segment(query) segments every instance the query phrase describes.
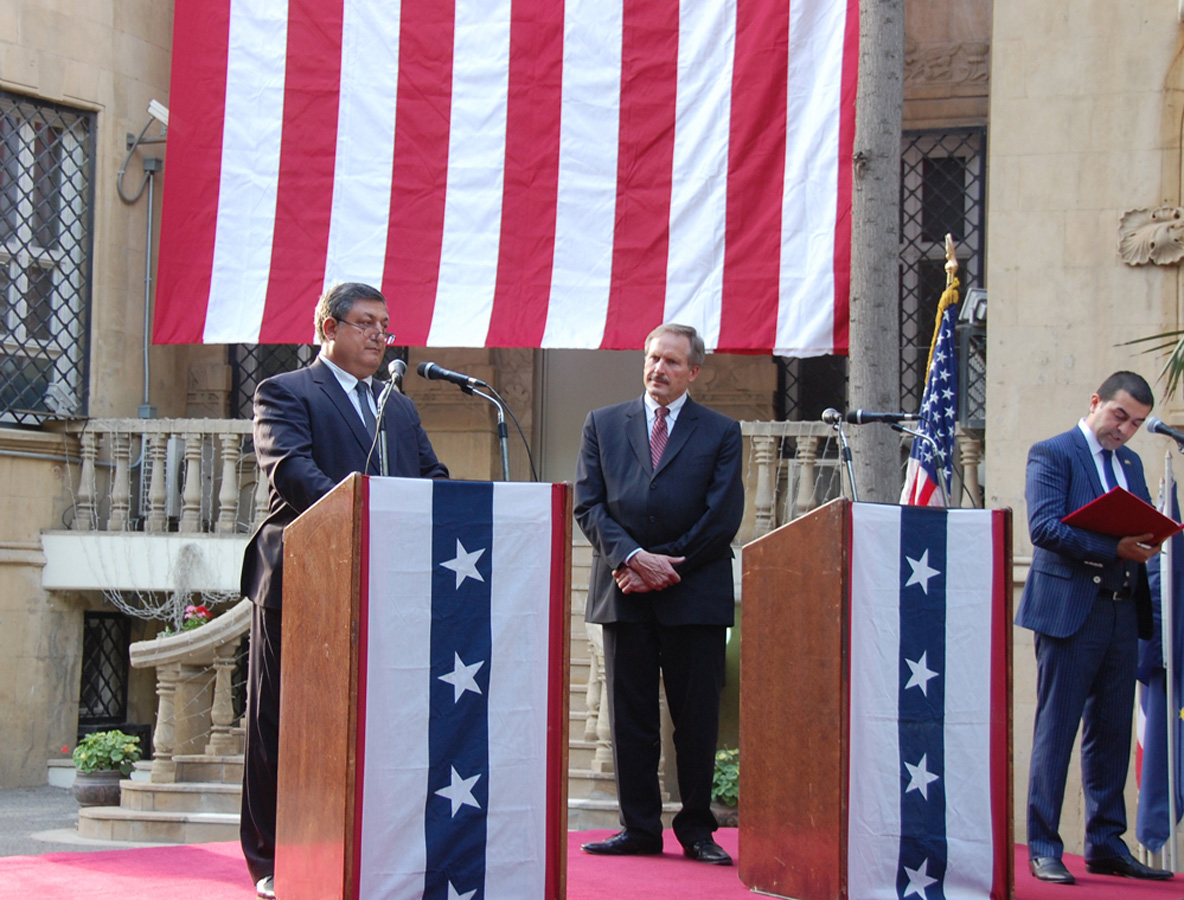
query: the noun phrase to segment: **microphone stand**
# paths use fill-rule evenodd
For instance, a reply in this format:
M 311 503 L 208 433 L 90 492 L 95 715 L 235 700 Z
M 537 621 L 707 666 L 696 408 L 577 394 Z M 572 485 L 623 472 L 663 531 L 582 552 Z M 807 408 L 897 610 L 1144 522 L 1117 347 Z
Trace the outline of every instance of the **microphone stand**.
M 1175 651 L 1174 629 L 1173 536 L 1165 541 L 1161 551 L 1160 570 L 1161 626 L 1162 655 L 1165 673 L 1167 732 L 1168 819 L 1170 839 L 1168 843 L 1170 868 L 1175 872 L 1177 865 L 1177 824 L 1175 760 L 1179 751 L 1176 740 L 1177 700 L 1174 687 Z M 1171 515 L 1171 499 L 1174 489 L 1174 478 L 1170 448 L 1165 454 L 1164 497 L 1164 514 Z M 1177 442 L 1178 449 L 1184 454 L 1184 442 Z
M 479 396 L 494 404 L 497 411 L 497 430 L 502 462 L 503 481 L 510 481 L 510 470 L 509 466 L 507 432 L 503 403 L 500 398 L 484 392 L 466 384 L 461 386 L 462 392 Z
M 946 472 L 947 468 L 944 454 L 934 438 L 930 435 L 907 427 L 899 423 L 891 423 L 890 427 L 894 430 L 905 433 L 922 440 L 930 446 L 938 463 L 938 482 L 946 509 L 950 507 L 950 502 L 946 480 Z
M 377 445 L 379 455 L 379 463 L 380 475 L 384 477 L 388 476 L 389 472 L 387 437 L 384 426 L 384 416 L 385 406 L 394 387 L 394 378 L 387 381 L 377 404 L 376 427 L 376 433 L 366 460 L 366 470 L 368 474 L 370 459 Z
M 850 486 L 852 502 L 858 502 L 857 490 L 853 462 L 852 452 L 840 420 L 834 422 L 832 426 L 837 433 L 840 448 L 839 455 L 847 472 L 848 482 Z

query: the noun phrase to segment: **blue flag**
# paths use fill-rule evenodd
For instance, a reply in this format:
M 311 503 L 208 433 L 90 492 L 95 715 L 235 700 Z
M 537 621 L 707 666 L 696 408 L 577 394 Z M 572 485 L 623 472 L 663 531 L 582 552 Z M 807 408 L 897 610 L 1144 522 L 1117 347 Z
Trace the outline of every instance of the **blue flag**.
M 1161 556 L 1157 555 L 1148 562 L 1148 573 L 1154 613 L 1154 631 L 1151 639 L 1139 641 L 1138 679 L 1143 683 L 1141 706 L 1142 721 L 1140 729 L 1142 750 L 1136 830 L 1137 839 L 1152 852 L 1158 852 L 1168 840 L 1169 830 L 1166 669 L 1164 665 L 1162 635 Z M 1184 590 L 1184 536 L 1177 534 L 1171 538 L 1175 669 L 1174 674 L 1175 699 L 1178 707 L 1184 696 L 1184 683 L 1180 677 L 1184 658 L 1184 636 L 1181 629 L 1184 606 L 1181 601 Z M 1184 773 L 1180 765 L 1180 751 L 1184 744 L 1184 723 L 1178 710 L 1174 718 L 1177 756 L 1175 770 L 1176 814 L 1178 823 L 1184 810 Z M 1171 517 L 1179 522 L 1181 512 L 1174 484 L 1171 499 Z

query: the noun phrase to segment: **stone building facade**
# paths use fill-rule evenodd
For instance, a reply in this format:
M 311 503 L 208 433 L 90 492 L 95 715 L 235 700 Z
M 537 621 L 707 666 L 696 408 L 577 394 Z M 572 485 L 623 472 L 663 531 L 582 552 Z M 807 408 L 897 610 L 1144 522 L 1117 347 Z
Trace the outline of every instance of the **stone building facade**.
M 1128 211 L 1182 208 L 1181 137 L 1184 119 L 1181 25 L 1176 5 L 1155 0 L 1117 4 L 1095 0 L 995 0 L 991 2 L 907 0 L 904 127 L 908 136 L 980 128 L 978 174 L 989 186 L 985 232 L 978 236 L 979 270 L 969 286 L 988 287 L 985 460 L 982 476 L 987 504 L 1014 509 L 1017 591 L 1030 555 L 1023 497 L 1024 462 L 1029 444 L 1075 423 L 1100 378 L 1117 367 L 1133 368 L 1154 379 L 1159 363 L 1123 342 L 1180 326 L 1184 287 L 1177 258 L 1165 250 L 1140 263 L 1139 238 L 1157 227 L 1148 214 L 1127 219 L 1135 234 L 1120 251 L 1120 221 Z M 230 416 L 232 372 L 225 347 L 154 347 L 143 353 L 147 197 L 124 204 L 115 187 L 128 139 L 145 127 L 149 100 L 168 101 L 172 3 L 147 0 L 0 0 L 0 99 L 87 115 L 94 146 L 88 289 L 83 317 L 85 418 L 135 418 L 146 394 L 160 416 L 180 419 Z M 59 529 L 78 512 L 77 488 L 85 435 L 54 420 L 0 423 L 0 707 L 7 718 L 0 748 L 0 787 L 41 783 L 47 760 L 76 740 L 84 613 L 105 608 L 99 590 L 45 588 L 43 532 Z M 549 480 L 571 478 L 577 425 L 588 408 L 632 395 L 639 387 L 640 355 L 437 348 L 411 351 L 411 365 L 427 359 L 495 382 L 516 411 Z M 409 379 L 408 392 L 417 402 L 439 454 L 460 477 L 489 478 L 501 472 L 491 410 L 445 384 Z M 772 419 L 778 371 L 767 357 L 712 357 L 695 391 L 699 398 L 741 419 Z M 1030 634 L 1015 631 L 1015 762 L 1017 835 L 1021 837 L 1035 678 Z M 1064 822 L 1069 849 L 1080 849 L 1080 794 L 1072 786 Z M 167 158 L 167 145 L 144 145 L 132 155 L 124 183 L 137 183 L 146 157 Z M 151 719 L 151 683 L 131 684 L 129 717 Z M 1143 434 L 1134 441 L 1155 481 L 1165 446 Z M 1172 424 L 1184 424 L 1181 401 L 1165 397 L 1155 411 Z M 513 477 L 526 477 L 525 453 L 512 443 Z M 1179 229 L 1168 223 L 1157 244 L 1180 247 Z M 0 239 L 0 260 L 15 272 L 15 258 Z

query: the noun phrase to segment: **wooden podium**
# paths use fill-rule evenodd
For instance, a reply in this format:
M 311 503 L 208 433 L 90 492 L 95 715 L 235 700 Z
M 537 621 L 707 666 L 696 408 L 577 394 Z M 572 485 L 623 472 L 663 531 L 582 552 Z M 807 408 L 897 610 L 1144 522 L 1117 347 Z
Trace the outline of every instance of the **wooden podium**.
M 411 895 L 453 864 L 432 849 L 432 809 L 445 828 L 465 828 L 463 840 L 448 832 L 445 842 L 465 847 L 466 865 L 487 845 L 491 860 L 462 876 L 481 879 L 480 896 L 487 894 L 486 880 L 507 878 L 521 896 L 560 900 L 565 892 L 568 653 L 570 566 L 570 489 L 567 485 L 491 484 L 367 478 L 353 474 L 290 525 L 285 533 L 283 654 L 276 866 L 276 892 L 287 900 L 352 900 Z M 380 634 L 400 636 L 422 624 L 428 634 L 444 630 L 434 616 L 438 589 L 449 591 L 484 590 L 485 619 L 466 596 L 463 614 L 478 633 L 487 629 L 485 660 L 466 651 L 445 655 L 433 638 L 421 652 L 390 654 Z M 467 731 L 490 732 L 484 748 L 461 747 L 466 763 L 448 758 L 455 782 L 441 786 L 429 764 L 428 739 L 440 743 L 440 719 L 453 713 L 454 704 L 489 704 L 484 725 Z M 505 837 L 494 808 L 519 770 L 527 770 L 540 787 L 520 802 L 534 814 L 517 813 L 537 860 L 509 873 L 497 868 Z M 544 672 L 532 698 L 545 712 L 522 728 L 518 746 L 493 748 L 499 719 L 513 716 L 495 705 L 516 685 Z M 488 570 L 518 560 L 533 571 L 527 615 L 501 609 Z M 486 504 L 496 547 L 478 552 L 466 529 L 479 517 L 465 503 Z M 473 752 L 486 753 L 484 766 L 456 792 L 455 772 L 471 762 Z M 528 506 L 550 518 L 544 523 L 511 514 L 507 525 L 496 518 L 507 504 L 514 510 Z M 391 778 L 396 786 L 368 798 L 367 779 Z M 404 872 L 370 872 L 389 857 L 407 860 Z M 513 652 L 498 652 L 506 628 L 512 629 Z M 460 530 L 454 560 L 446 527 Z M 442 523 L 445 508 L 460 502 L 461 513 Z M 385 830 L 388 818 L 403 837 L 395 842 Z M 455 884 L 461 895 L 475 886 Z M 424 750 L 407 751 L 419 740 Z
M 916 892 L 923 896 L 938 866 L 937 860 L 910 861 L 908 852 L 917 846 L 906 825 L 882 846 L 858 809 L 877 781 L 886 790 L 869 805 L 901 810 L 908 804 L 966 804 L 953 769 L 961 735 L 954 735 L 926 760 L 906 754 L 904 736 L 897 750 L 896 725 L 878 730 L 858 692 L 866 687 L 901 703 L 953 695 L 960 664 L 952 648 L 949 670 L 936 662 L 939 646 L 919 661 L 924 678 L 914 684 L 915 655 L 894 647 L 875 652 L 890 641 L 893 626 L 903 633 L 918 616 L 905 612 L 905 596 L 929 603 L 969 565 L 968 581 L 978 580 L 978 553 L 961 553 L 962 541 L 991 540 L 982 554 L 999 553 L 986 577 L 988 592 L 968 609 L 952 588 L 950 628 L 971 614 L 981 620 L 985 672 L 980 675 L 991 700 L 979 733 L 990 741 L 987 771 L 974 771 L 970 779 L 985 820 L 975 824 L 993 845 L 965 871 L 959 836 L 951 835 L 941 874 L 957 881 L 959 896 L 1009 897 L 1013 880 L 1010 688 L 1010 511 L 926 510 L 836 500 L 746 545 L 743 556 L 740 746 L 740 879 L 751 889 L 799 900 L 871 900 Z M 867 511 L 873 520 L 898 521 L 898 549 L 852 557 L 864 532 L 853 526 L 853 512 Z M 970 538 L 953 538 L 942 559 L 912 550 L 917 524 L 948 522 L 951 536 L 968 522 L 976 529 Z M 874 610 L 880 596 L 853 604 L 853 581 L 881 577 L 888 603 L 896 596 L 902 611 L 877 620 Z M 852 761 L 853 733 L 883 737 L 883 754 Z M 877 647 L 853 650 L 853 626 L 875 621 Z M 934 777 L 926 766 L 950 766 L 950 780 Z

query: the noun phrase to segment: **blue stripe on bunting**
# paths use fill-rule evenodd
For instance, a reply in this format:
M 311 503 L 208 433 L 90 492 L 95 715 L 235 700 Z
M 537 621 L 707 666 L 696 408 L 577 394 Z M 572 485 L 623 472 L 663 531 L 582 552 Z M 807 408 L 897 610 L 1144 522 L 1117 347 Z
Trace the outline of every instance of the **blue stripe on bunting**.
M 492 484 L 439 481 L 434 483 L 432 529 L 432 602 L 428 796 L 425 811 L 426 864 L 424 900 L 448 900 L 450 882 L 459 896 L 474 890 L 473 900 L 484 898 L 489 780 L 488 693 L 491 647 Z
M 924 900 L 942 900 L 947 858 L 944 731 L 946 652 L 946 571 L 947 567 L 946 512 L 918 507 L 902 507 L 900 547 L 900 631 L 899 744 L 901 764 L 901 835 L 897 889 L 898 897 L 919 896 Z

